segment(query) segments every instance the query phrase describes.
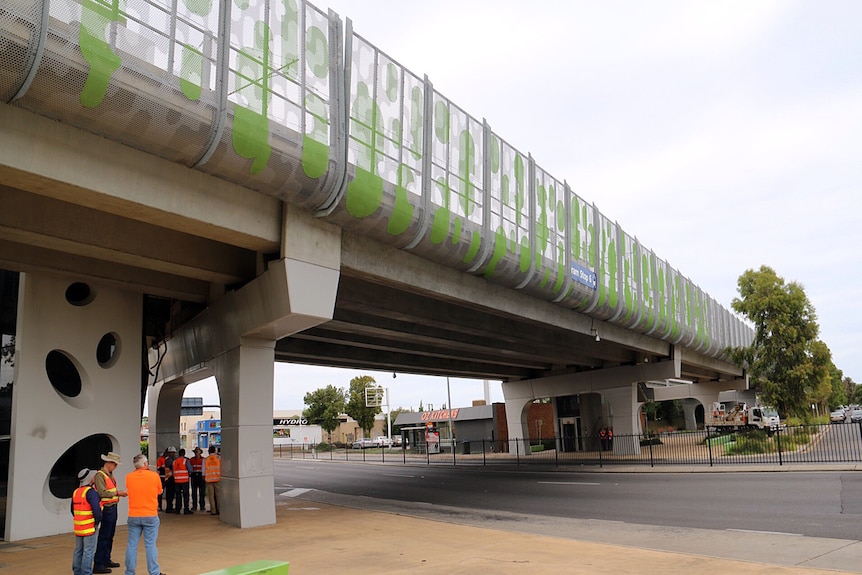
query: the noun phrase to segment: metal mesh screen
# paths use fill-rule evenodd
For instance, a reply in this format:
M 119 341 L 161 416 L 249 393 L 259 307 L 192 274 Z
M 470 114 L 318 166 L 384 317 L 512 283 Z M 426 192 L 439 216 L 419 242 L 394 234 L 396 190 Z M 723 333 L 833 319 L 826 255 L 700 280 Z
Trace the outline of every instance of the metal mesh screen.
M 0 6 L 0 102 L 9 102 L 18 92 L 24 83 L 31 68 L 35 62 L 42 17 L 42 3 L 37 0 L 5 0 Z

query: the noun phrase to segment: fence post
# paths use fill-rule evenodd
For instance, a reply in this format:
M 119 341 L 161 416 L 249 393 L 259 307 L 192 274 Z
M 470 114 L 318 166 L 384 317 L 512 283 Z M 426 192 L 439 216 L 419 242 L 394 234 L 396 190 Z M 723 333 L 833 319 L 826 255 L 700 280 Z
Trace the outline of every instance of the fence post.
M 711 440 L 709 428 L 708 426 L 705 426 L 707 435 L 706 438 L 708 448 L 709 460 L 709 464 L 711 468 L 713 465 L 713 456 L 711 446 Z
M 519 443 L 521 440 L 516 438 L 514 441 L 515 442 L 516 450 L 516 465 L 519 466 L 520 464 L 520 450 Z M 510 444 L 511 446 L 511 441 Z
M 599 457 L 599 463 L 601 469 L 603 466 L 603 447 L 600 442 Z
M 483 466 L 486 466 L 486 449 L 485 440 L 483 437 L 482 442 L 482 448 L 483 462 Z
M 559 467 L 559 447 L 558 449 L 559 444 L 557 441 L 556 435 L 554 438 L 555 440 L 555 467 Z
M 654 462 L 652 444 L 652 439 L 648 433 L 647 435 L 647 439 L 649 447 L 650 457 L 650 467 L 654 467 Z
M 456 466 L 456 441 L 454 437 L 453 437 L 450 442 L 453 456 L 453 466 Z
M 781 430 L 780 425 L 776 430 L 776 438 L 779 460 L 779 465 L 782 466 L 783 462 L 781 444 L 781 439 L 780 441 L 781 434 Z

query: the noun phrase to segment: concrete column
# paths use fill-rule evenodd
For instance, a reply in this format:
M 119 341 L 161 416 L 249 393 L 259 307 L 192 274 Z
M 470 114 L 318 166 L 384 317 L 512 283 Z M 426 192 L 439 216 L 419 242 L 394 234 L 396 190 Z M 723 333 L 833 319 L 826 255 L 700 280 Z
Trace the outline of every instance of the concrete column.
M 72 492 L 77 486 L 77 471 L 85 467 L 96 470 L 101 464 L 99 449 L 117 452 L 123 461 L 114 474 L 123 488 L 125 475 L 133 470 L 132 459 L 140 450 L 141 394 L 141 337 L 142 295 L 96 284 L 85 278 L 33 273 L 20 275 L 11 430 L 9 480 L 8 484 L 5 537 L 7 541 L 71 532 L 72 524 L 69 508 Z M 126 524 L 128 506 L 120 501 L 118 523 Z M 51 471 L 62 457 L 64 463 L 58 466 L 58 475 Z
M 221 451 L 222 467 L 220 516 L 223 521 L 241 528 L 275 524 L 272 423 L 274 370 L 274 340 L 243 338 L 239 346 L 215 358 L 210 364 L 215 374 L 221 400 L 222 447 Z
M 639 405 L 637 401 L 637 384 L 633 383 L 628 385 L 604 390 L 601 393 L 610 406 L 609 427 L 613 427 L 614 434 L 613 443 L 613 453 L 618 454 L 640 454 L 640 443 L 637 435 L 641 433 L 639 414 Z
M 695 413 L 698 406 L 702 403 L 696 399 L 690 398 L 682 399 L 683 405 L 685 421 L 685 428 L 689 431 L 693 431 L 697 429 L 696 415 Z
M 181 411 L 182 399 L 186 385 L 161 382 L 148 388 L 148 425 L 150 433 L 148 458 L 152 469 L 156 469 L 156 460 L 170 445 L 179 449 L 181 436 L 179 426 Z
M 532 387 L 529 382 L 519 382 L 502 382 L 502 388 L 505 404 L 510 453 L 522 455 L 530 454 L 526 446 L 527 441 L 512 441 L 510 440 L 529 438 L 528 419 L 528 408 L 534 399 Z

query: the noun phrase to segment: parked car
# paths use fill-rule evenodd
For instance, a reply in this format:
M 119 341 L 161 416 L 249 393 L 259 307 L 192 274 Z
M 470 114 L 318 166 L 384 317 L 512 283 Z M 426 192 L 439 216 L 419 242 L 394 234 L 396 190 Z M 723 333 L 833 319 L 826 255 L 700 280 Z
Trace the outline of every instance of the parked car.
M 375 444 L 373 440 L 369 438 L 361 438 L 353 442 L 352 447 L 354 449 L 363 449 L 375 447 Z
M 840 409 L 833 411 L 830 415 L 830 423 L 842 423 L 846 421 L 847 417 L 845 410 Z
M 855 409 L 850 413 L 850 418 L 851 422 L 856 423 L 862 422 L 862 409 Z
M 385 436 L 379 436 L 373 439 L 373 443 L 374 441 L 374 446 L 379 447 L 392 447 L 393 443 L 391 439 Z

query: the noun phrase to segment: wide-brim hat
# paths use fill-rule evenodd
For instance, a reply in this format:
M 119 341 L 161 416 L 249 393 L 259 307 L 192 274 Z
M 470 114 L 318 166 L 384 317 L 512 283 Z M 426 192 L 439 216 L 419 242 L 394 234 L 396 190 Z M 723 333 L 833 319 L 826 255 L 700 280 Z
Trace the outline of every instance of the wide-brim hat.
M 193 450 L 193 452 L 197 453 L 201 453 L 204 451 L 198 446 L 196 446 Z
M 121 458 L 117 453 L 113 452 L 109 452 L 109 453 L 101 455 L 101 459 L 106 462 L 112 462 L 118 465 L 121 464 Z

